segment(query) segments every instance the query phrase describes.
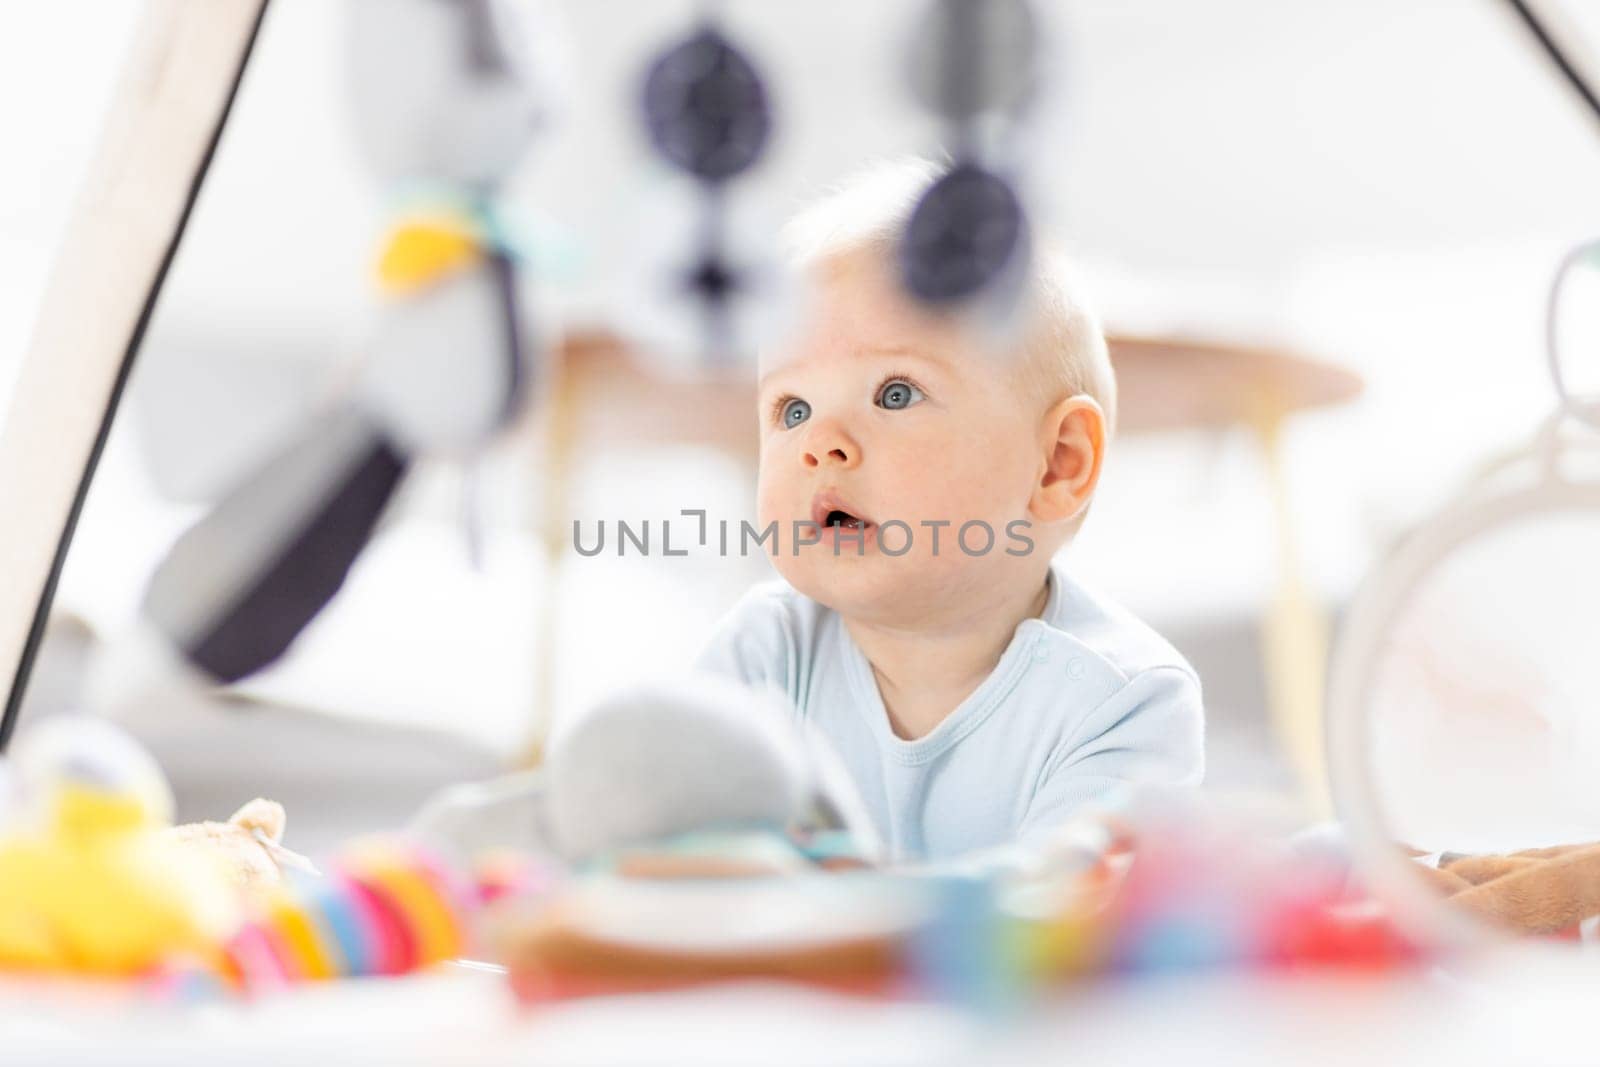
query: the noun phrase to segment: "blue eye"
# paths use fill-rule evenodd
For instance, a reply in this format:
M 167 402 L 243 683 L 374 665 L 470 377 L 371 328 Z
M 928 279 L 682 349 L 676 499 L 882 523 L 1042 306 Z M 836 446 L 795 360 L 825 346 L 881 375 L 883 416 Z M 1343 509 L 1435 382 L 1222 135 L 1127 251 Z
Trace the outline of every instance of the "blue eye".
M 809 403 L 799 398 L 790 398 L 782 407 L 780 417 L 781 423 L 784 428 L 791 428 L 807 420 L 812 412 Z
M 924 399 L 924 395 L 918 387 L 903 379 L 891 379 L 880 388 L 876 402 L 879 406 L 889 410 L 899 410 L 904 409 Z

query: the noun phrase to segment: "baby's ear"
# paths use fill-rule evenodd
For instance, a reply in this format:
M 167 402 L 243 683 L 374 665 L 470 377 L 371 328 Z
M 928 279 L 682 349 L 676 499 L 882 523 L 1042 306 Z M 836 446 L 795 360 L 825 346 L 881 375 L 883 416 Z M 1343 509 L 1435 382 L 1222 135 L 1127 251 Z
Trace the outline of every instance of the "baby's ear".
M 1038 477 L 1030 501 L 1030 510 L 1039 521 L 1049 523 L 1069 521 L 1081 513 L 1092 497 L 1100 475 L 1106 442 L 1106 421 L 1103 409 L 1094 398 L 1086 394 L 1077 394 L 1059 401 L 1043 415 L 1040 434 L 1041 458 Z

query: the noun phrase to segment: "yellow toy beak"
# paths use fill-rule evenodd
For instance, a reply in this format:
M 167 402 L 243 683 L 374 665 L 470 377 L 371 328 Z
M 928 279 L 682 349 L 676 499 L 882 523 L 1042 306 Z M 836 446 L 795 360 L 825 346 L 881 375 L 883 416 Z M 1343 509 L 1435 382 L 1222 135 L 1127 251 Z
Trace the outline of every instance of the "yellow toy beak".
M 54 802 L 54 824 L 56 832 L 67 837 L 80 837 L 129 832 L 153 827 L 159 821 L 140 796 L 131 793 L 100 789 L 76 783 L 64 783 L 58 786 Z

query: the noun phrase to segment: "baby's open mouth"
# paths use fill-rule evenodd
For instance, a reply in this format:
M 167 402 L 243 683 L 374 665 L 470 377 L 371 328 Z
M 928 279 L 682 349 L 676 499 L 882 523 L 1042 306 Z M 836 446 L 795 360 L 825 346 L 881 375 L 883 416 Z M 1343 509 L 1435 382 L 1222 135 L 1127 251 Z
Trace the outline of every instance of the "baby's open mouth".
M 869 518 L 857 511 L 852 503 L 833 491 L 826 491 L 814 497 L 811 517 L 830 544 L 840 535 L 839 531 L 858 532 L 869 540 L 876 524 Z

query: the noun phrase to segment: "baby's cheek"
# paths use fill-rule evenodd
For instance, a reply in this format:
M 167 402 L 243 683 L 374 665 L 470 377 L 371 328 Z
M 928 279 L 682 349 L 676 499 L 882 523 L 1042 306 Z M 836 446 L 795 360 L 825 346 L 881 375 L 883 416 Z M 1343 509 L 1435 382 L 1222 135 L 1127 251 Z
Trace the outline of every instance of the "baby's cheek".
M 971 503 L 980 514 L 992 517 L 1003 513 L 1014 516 L 1024 508 L 1032 490 L 1032 483 L 1038 459 L 1030 442 L 1019 440 L 1015 434 L 995 433 L 986 443 L 986 447 L 967 450 L 960 458 L 961 474 L 953 479 L 969 489 Z
M 769 498 L 765 493 L 758 496 L 756 507 L 756 525 L 763 528 L 771 523 L 782 519 L 782 510 L 774 499 Z
M 1019 474 L 1015 462 L 997 463 L 980 448 L 933 449 L 929 448 L 901 463 L 900 498 L 912 506 L 920 518 L 958 523 L 973 519 L 1013 518 L 1018 508 L 1019 483 L 1027 480 L 1026 474 Z
M 762 524 L 779 517 L 784 493 L 784 479 L 766 454 L 763 454 L 758 473 L 756 500 L 757 517 Z

